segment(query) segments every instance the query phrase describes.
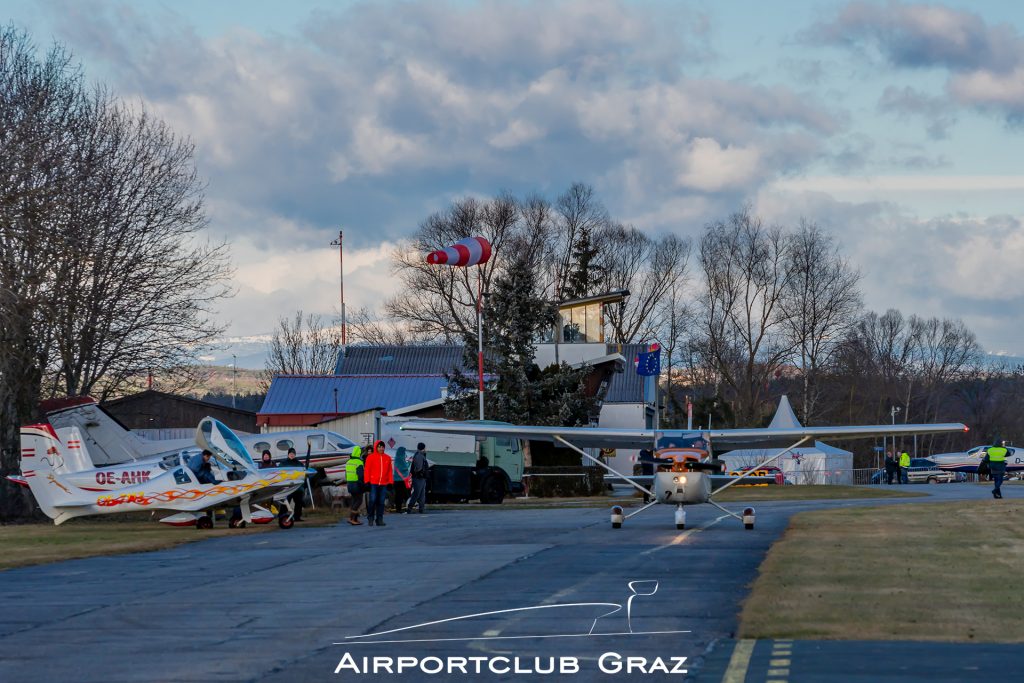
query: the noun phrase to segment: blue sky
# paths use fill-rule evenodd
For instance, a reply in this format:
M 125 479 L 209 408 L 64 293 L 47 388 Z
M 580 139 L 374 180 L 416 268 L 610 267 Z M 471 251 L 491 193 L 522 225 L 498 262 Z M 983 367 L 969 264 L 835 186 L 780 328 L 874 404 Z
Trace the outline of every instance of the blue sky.
M 614 216 L 650 232 L 698 235 L 704 224 L 748 203 L 767 219 L 784 223 L 811 219 L 835 234 L 863 275 L 867 307 L 965 319 L 989 350 L 1024 355 L 1018 320 L 1024 312 L 1022 203 L 1024 143 L 1024 4 L 1003 2 L 937 3 L 873 2 L 630 2 L 610 0 L 495 2 L 202 2 L 176 2 L 0 2 L 9 21 L 29 30 L 41 44 L 61 40 L 80 58 L 89 77 L 104 81 L 128 99 L 143 103 L 196 143 L 198 168 L 207 180 L 211 234 L 232 242 L 238 295 L 220 308 L 235 336 L 269 332 L 278 316 L 300 308 L 328 314 L 336 305 L 336 254 L 327 247 L 340 225 L 346 227 L 348 304 L 374 308 L 388 292 L 388 254 L 424 217 L 462 195 L 539 192 L 553 196 L 577 179 L 594 185 Z

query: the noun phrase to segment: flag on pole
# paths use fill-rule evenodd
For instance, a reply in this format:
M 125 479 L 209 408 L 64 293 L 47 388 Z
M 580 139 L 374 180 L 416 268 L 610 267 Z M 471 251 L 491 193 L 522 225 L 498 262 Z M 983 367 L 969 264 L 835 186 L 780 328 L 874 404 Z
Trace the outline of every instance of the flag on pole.
M 660 375 L 660 346 L 656 343 L 651 345 L 649 351 L 645 353 L 640 353 L 636 358 L 635 362 L 637 370 L 637 374 L 641 376 L 653 376 Z

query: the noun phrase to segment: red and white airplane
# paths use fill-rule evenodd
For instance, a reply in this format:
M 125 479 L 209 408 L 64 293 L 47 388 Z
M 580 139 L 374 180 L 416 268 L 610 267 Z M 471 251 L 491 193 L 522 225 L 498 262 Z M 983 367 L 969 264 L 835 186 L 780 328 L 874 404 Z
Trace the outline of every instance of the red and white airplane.
M 62 441 L 50 424 L 29 425 L 21 429 L 22 475 L 8 478 L 29 487 L 42 511 L 58 525 L 74 517 L 145 510 L 167 510 L 179 513 L 159 521 L 175 525 L 193 525 L 200 529 L 213 527 L 212 509 L 238 506 L 239 517 L 231 521 L 231 526 L 268 522 L 274 517 L 257 503 L 272 503 L 281 509 L 278 519 L 281 528 L 290 528 L 294 524 L 292 503 L 287 498 L 303 485 L 313 470 L 291 467 L 258 469 L 239 438 L 228 427 L 208 416 L 197 426 L 195 446 L 163 457 L 152 467 L 135 464 L 94 467 L 77 427 L 68 428 L 66 440 Z M 195 470 L 204 448 L 214 453 L 208 463 L 214 483 L 200 483 Z

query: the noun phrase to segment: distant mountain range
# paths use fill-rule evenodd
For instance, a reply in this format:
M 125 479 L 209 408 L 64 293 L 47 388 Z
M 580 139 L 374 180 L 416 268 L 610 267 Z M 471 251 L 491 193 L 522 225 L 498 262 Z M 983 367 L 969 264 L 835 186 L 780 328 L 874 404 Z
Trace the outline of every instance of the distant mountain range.
M 268 351 L 272 336 L 271 334 L 222 338 L 215 341 L 218 350 L 202 355 L 201 360 L 204 364 L 230 366 L 232 362 L 232 354 L 237 355 L 237 368 L 260 370 L 265 368 Z M 1002 352 L 986 353 L 990 366 L 995 367 L 1024 365 L 1024 357 Z
M 260 370 L 265 368 L 270 343 L 272 338 L 270 334 L 240 337 L 228 337 L 215 340 L 214 343 L 217 349 L 203 355 L 199 358 L 204 364 L 230 366 L 233 361 L 233 353 L 237 358 L 237 368 Z

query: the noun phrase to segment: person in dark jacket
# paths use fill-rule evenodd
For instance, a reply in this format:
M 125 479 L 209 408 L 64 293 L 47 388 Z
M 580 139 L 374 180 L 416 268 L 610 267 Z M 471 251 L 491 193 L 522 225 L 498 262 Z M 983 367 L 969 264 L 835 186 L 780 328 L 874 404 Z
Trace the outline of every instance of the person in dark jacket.
M 201 484 L 215 484 L 220 483 L 212 472 L 212 468 L 210 463 L 213 453 L 209 450 L 204 449 L 200 455 L 191 457 L 188 463 L 189 467 L 196 476 L 197 481 Z
M 893 480 L 898 474 L 899 467 L 892 451 L 890 450 L 886 452 L 885 461 L 885 465 L 886 483 L 889 485 L 893 484 Z
M 414 505 L 418 507 L 418 512 L 423 515 L 425 507 L 426 487 L 429 470 L 429 464 L 426 456 L 425 443 L 417 443 L 417 449 L 413 456 L 410 468 L 412 491 L 408 504 L 407 513 L 412 514 Z
M 292 502 L 294 507 L 294 513 L 293 517 L 294 521 L 303 521 L 302 515 L 306 490 L 305 481 L 302 486 L 292 493 L 289 498 Z M 288 448 L 286 460 L 281 465 L 281 467 L 297 467 L 305 469 L 305 465 L 297 456 L 295 448 Z
M 263 450 L 261 456 L 260 469 L 266 469 L 274 467 L 270 450 Z

